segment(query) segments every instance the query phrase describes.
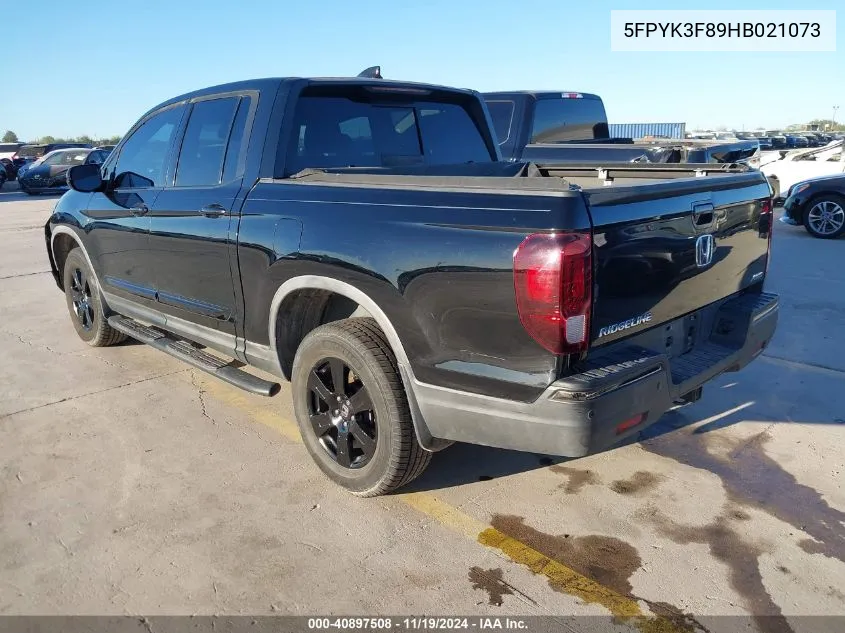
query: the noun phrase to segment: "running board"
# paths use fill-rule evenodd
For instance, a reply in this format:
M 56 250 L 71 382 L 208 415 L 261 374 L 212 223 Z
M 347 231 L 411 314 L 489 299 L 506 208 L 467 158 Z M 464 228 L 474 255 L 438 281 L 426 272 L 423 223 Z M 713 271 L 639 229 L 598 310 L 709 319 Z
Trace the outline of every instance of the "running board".
M 118 315 L 108 317 L 108 324 L 113 328 L 139 341 L 166 353 L 192 366 L 246 391 L 266 397 L 276 396 L 281 387 L 279 383 L 264 380 L 240 369 L 232 365 L 232 361 L 227 362 L 196 347 L 188 341 L 180 339 L 154 327 L 146 326 L 130 318 Z

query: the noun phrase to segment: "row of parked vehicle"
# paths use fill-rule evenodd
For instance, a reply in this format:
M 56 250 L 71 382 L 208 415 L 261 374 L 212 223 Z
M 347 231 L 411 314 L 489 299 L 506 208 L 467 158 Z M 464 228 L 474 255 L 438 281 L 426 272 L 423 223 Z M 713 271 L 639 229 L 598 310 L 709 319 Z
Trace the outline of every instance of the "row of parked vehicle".
M 757 141 L 761 150 L 775 150 L 823 147 L 831 142 L 845 138 L 845 133 L 827 133 L 819 131 L 793 131 L 785 132 L 777 130 L 746 132 L 694 132 L 688 134 L 688 138 L 703 140 L 744 140 Z
M 0 188 L 8 181 L 18 180 L 21 191 L 30 194 L 56 192 L 66 190 L 65 176 L 68 169 L 73 166 L 83 164 L 102 164 L 115 146 L 102 146 L 94 147 L 89 144 L 77 143 L 30 144 L 16 143 L 1 143 L 0 148 Z

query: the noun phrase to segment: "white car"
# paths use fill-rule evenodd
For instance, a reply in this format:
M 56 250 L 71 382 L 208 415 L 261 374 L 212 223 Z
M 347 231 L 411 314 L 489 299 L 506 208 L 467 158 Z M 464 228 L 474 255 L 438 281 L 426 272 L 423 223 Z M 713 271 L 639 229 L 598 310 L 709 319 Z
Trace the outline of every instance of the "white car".
M 819 177 L 845 173 L 845 160 L 843 160 L 843 140 L 837 140 L 819 148 L 792 150 L 784 153 L 779 157 L 772 156 L 773 152 L 768 152 L 762 157 L 760 170 L 768 177 L 774 177 L 778 179 L 782 199 L 788 197 L 789 188 L 797 183 Z

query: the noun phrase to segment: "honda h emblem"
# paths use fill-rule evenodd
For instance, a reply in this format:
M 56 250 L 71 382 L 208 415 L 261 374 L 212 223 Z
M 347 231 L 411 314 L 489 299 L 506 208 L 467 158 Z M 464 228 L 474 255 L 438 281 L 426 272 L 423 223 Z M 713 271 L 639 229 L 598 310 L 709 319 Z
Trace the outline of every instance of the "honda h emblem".
M 712 234 L 705 234 L 698 237 L 695 243 L 695 253 L 696 263 L 698 267 L 705 267 L 711 264 L 715 248 L 715 240 Z

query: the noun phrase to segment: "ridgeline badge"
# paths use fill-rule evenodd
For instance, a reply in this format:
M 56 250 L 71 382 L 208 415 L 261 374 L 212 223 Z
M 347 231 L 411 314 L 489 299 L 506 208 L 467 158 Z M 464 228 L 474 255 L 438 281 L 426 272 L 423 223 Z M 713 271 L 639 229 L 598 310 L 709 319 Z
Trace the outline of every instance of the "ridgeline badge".
M 597 338 L 600 338 L 650 322 L 652 319 L 652 312 L 646 312 L 646 313 L 619 323 L 601 328 Z

